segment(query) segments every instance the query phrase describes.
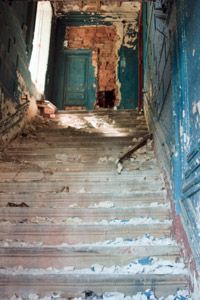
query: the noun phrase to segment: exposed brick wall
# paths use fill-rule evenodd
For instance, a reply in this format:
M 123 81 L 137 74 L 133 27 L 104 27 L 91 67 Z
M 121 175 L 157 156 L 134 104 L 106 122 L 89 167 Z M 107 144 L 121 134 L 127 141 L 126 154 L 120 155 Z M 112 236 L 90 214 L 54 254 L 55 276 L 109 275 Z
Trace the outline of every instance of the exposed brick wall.
M 118 58 L 116 52 L 116 44 L 118 37 L 114 26 L 83 26 L 79 27 L 66 27 L 66 43 L 68 48 L 75 49 L 92 49 L 92 63 L 95 68 L 95 72 L 98 79 L 98 91 L 108 91 L 115 90 L 115 94 L 118 94 L 116 82 L 117 78 L 116 73 L 116 66 L 118 62 Z

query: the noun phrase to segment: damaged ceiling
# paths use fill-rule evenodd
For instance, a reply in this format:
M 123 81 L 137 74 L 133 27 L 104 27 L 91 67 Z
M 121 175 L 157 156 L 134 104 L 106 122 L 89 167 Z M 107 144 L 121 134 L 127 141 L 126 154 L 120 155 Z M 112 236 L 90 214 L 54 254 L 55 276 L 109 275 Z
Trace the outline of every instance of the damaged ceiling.
M 142 1 L 130 0 L 72 0 L 74 1 L 68 0 L 55 1 L 57 0 L 53 1 L 52 1 L 55 13 L 58 15 L 63 15 L 67 13 L 72 11 L 77 12 L 94 12 L 103 14 L 104 13 L 134 13 L 138 14 L 138 13 L 140 6 L 140 2 Z

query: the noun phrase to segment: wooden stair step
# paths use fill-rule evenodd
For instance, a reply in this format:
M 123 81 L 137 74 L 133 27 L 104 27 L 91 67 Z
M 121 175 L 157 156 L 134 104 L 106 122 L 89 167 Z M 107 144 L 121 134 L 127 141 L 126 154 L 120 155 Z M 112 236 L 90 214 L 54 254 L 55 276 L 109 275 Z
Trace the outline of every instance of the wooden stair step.
M 91 290 L 98 294 L 109 292 L 121 292 L 127 295 L 133 295 L 149 288 L 155 291 L 156 298 L 176 292 L 177 288 L 183 289 L 188 287 L 188 277 L 182 263 L 180 268 L 175 266 L 181 262 L 179 246 L 171 237 L 171 229 L 172 225 L 169 202 L 167 198 L 162 177 L 150 143 L 135 153 L 132 159 L 123 162 L 123 172 L 119 175 L 115 161 L 148 132 L 144 117 L 134 110 L 124 111 L 103 110 L 90 113 L 85 111 L 75 112 L 59 112 L 56 116 L 58 123 L 45 120 L 43 124 L 37 123 L 22 136 L 17 138 L 6 150 L 0 162 L 0 291 L 0 299 L 9 300 L 15 293 L 26 300 L 32 292 L 42 297 L 56 292 L 63 297 L 78 297 L 86 290 Z M 135 260 L 143 260 L 149 257 L 158 261 L 158 269 L 154 270 L 151 266 L 139 262 L 130 271 L 126 266 L 132 266 Z M 101 265 L 104 271 L 94 271 L 92 265 Z M 14 205 L 23 205 L 28 207 L 18 207 Z M 117 271 L 115 266 L 119 266 Z
M 116 225 L 111 224 L 107 225 L 96 225 L 98 224 L 88 225 L 84 224 L 80 225 L 57 225 L 52 223 L 43 225 L 39 224 L 21 223 L 23 224 L 14 224 L 6 223 L 5 225 L 1 223 L 0 232 L 0 241 L 8 238 L 12 240 L 15 239 L 23 240 L 25 242 L 41 242 L 52 245 L 64 243 L 74 244 L 75 243 L 83 243 L 86 241 L 89 243 L 102 241 L 112 239 L 119 237 L 128 238 L 136 238 L 145 234 L 149 234 L 158 237 L 170 237 L 171 233 L 171 224 L 167 223 L 153 224 L 141 224 L 137 225 L 129 224 Z M 25 220 L 26 223 L 26 217 Z
M 52 247 L 44 246 L 38 247 L 34 246 L 24 247 L 15 247 L 11 245 L 10 247 L 0 247 L 0 263 L 2 268 L 11 268 L 19 266 L 23 266 L 25 268 L 47 268 L 51 267 L 57 269 L 72 265 L 77 268 L 86 268 L 94 264 L 106 265 L 108 267 L 115 265 L 119 265 L 121 266 L 126 265 L 136 259 L 144 257 L 147 253 L 151 256 L 169 260 L 173 262 L 179 259 L 180 253 L 178 247 L 175 245 L 154 245 L 135 245 L 130 246 L 126 245 L 113 247 L 108 245 L 104 246 L 96 246 L 92 245 L 84 246 L 60 246 Z
M 137 207 L 130 207 L 126 208 L 122 207 L 118 208 L 72 208 L 63 208 L 61 211 L 60 208 L 40 208 L 38 211 L 38 208 L 26 207 L 10 207 L 1 209 L 0 214 L 0 220 L 4 219 L 8 220 L 20 220 L 24 218 L 33 218 L 36 216 L 41 217 L 45 217 L 54 218 L 59 221 L 59 220 L 63 220 L 69 218 L 79 218 L 86 221 L 96 221 L 104 219 L 109 220 L 116 219 L 114 218 L 121 219 L 128 219 L 136 217 L 148 217 L 157 218 L 161 220 L 165 219 L 169 219 L 169 208 L 166 206 L 151 206 L 143 208 Z
M 156 202 L 159 204 L 164 204 L 166 203 L 164 191 L 145 192 L 136 192 L 136 191 L 130 194 L 118 193 L 96 193 L 80 193 L 77 198 L 77 193 L 61 193 L 49 192 L 43 193 L 37 192 L 29 194 L 30 193 L 17 193 L 19 192 L 11 193 L 1 193 L 0 196 L 1 199 L 0 204 L 3 207 L 7 206 L 8 202 L 17 203 L 19 204 L 23 202 L 27 203 L 29 206 L 34 207 L 34 206 L 39 207 L 43 206 L 46 207 L 56 207 L 54 206 L 63 207 L 68 207 L 72 205 L 76 205 L 80 207 L 88 207 L 92 205 L 97 204 L 108 201 L 112 202 L 114 206 L 121 207 L 131 207 L 137 205 L 150 205 Z
M 102 194 L 112 191 L 114 189 L 115 193 L 124 192 L 126 194 L 134 193 L 136 191 L 140 191 L 144 190 L 148 192 L 155 191 L 160 191 L 164 188 L 161 186 L 157 187 L 157 184 L 149 184 L 149 182 L 137 182 L 123 183 L 110 184 L 109 182 L 105 183 L 99 183 L 95 184 L 87 182 L 82 183 L 71 181 L 47 181 L 47 182 L 38 180 L 40 181 L 24 182 L 14 182 L 0 183 L 0 193 L 15 193 L 16 190 L 19 193 L 25 193 L 44 192 L 42 193 L 49 192 L 57 192 L 55 193 L 64 192 L 68 193 L 70 192 L 79 194 L 80 193 L 89 193 L 97 191 L 102 191 Z
M 160 274 L 159 275 L 153 274 L 138 274 L 134 275 L 130 274 L 115 275 L 111 274 L 78 274 L 74 275 L 63 275 L 58 274 L 40 275 L 0 275 L 0 287 L 1 297 L 8 299 L 16 293 L 22 297 L 28 297 L 31 292 L 43 296 L 47 295 L 53 292 L 57 292 L 63 297 L 71 297 L 80 296 L 85 290 L 91 290 L 98 294 L 101 294 L 105 292 L 121 292 L 127 295 L 133 295 L 139 292 L 149 289 L 154 289 L 157 297 L 166 296 L 176 292 L 177 288 L 184 289 L 188 286 L 188 279 L 186 275 Z
M 63 172 L 55 170 L 46 170 L 36 171 L 29 169 L 21 171 L 20 172 L 19 167 L 15 167 L 17 168 L 9 171 L 0 172 L 0 182 L 17 181 L 21 181 L 42 180 L 40 179 L 47 180 L 55 181 L 62 180 L 66 180 L 70 179 L 71 181 L 74 180 L 81 182 L 87 181 L 92 182 L 114 182 L 112 181 L 125 182 L 134 181 L 135 179 L 138 181 L 142 181 L 150 179 L 152 180 L 161 181 L 160 176 L 156 170 L 146 170 L 148 171 L 141 170 L 137 170 L 132 173 L 132 172 L 123 171 L 122 175 L 117 174 L 116 170 L 112 170 L 111 172 L 94 172 L 90 171 L 86 172 L 71 172 L 63 171 Z
M 137 182 L 152 181 L 160 182 L 162 185 L 162 181 L 159 175 L 155 173 L 150 170 L 145 173 L 144 171 L 141 171 L 140 176 L 138 171 L 133 174 L 129 173 L 127 174 L 123 174 L 119 176 L 116 171 L 110 172 L 105 172 L 102 174 L 98 174 L 99 172 L 97 174 L 90 172 L 81 172 L 81 175 L 77 172 L 54 172 L 51 170 L 46 170 L 39 172 L 21 172 L 16 170 L 15 172 L 10 172 L 0 173 L 0 180 L 3 184 L 4 181 L 12 180 L 19 181 L 17 180 L 24 181 L 32 181 L 37 180 L 50 181 L 48 182 L 55 181 L 63 181 L 65 180 L 70 182 L 74 182 L 74 181 L 82 183 L 88 182 L 89 183 L 108 183 L 114 184 L 115 182 L 120 183 L 124 183 L 124 184 L 128 183 L 137 184 Z

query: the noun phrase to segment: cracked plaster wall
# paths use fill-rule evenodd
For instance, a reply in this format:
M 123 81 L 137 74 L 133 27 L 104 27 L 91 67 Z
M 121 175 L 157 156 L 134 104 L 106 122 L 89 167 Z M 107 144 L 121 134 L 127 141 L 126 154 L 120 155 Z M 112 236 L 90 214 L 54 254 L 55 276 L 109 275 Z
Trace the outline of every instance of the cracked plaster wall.
M 199 242 L 200 226 L 199 218 L 200 214 L 200 205 L 199 201 L 200 197 L 199 189 L 200 167 L 200 130 L 199 106 L 200 92 L 199 84 L 200 76 L 200 66 L 199 55 L 200 51 L 199 42 L 199 33 L 198 29 L 200 24 L 200 3 L 195 1 L 190 2 L 177 0 L 179 1 L 171 1 L 171 6 L 167 12 L 160 19 L 159 2 L 144 5 L 144 17 L 143 21 L 144 33 L 144 58 L 145 72 L 144 77 L 145 81 L 144 92 L 145 111 L 149 126 L 154 131 L 155 137 L 155 147 L 162 166 L 165 171 L 169 185 L 168 190 L 171 198 L 174 215 L 174 232 L 179 242 L 184 244 L 183 251 L 193 274 L 195 268 L 199 269 L 200 263 L 199 258 L 199 252 L 200 246 Z

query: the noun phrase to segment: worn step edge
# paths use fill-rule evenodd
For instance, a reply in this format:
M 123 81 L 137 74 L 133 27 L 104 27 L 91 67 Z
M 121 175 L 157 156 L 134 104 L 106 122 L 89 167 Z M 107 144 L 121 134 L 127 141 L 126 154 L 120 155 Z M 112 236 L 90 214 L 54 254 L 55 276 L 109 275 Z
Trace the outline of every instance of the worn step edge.
M 68 218 L 79 218 L 90 221 L 93 220 L 112 219 L 117 218 L 124 219 L 136 217 L 149 217 L 163 219 L 169 219 L 169 207 L 165 205 L 159 205 L 157 206 L 149 206 L 142 208 L 136 206 L 125 208 L 126 207 L 120 208 L 109 207 L 105 208 L 97 207 L 96 209 L 88 207 L 86 208 L 62 208 L 62 210 L 58 208 L 43 208 L 43 207 L 39 209 L 30 207 L 26 208 L 27 207 L 16 207 L 4 208 L 0 210 L 0 220 L 5 219 L 7 220 L 12 219 L 20 219 L 25 217 L 29 218 L 37 216 L 42 217 L 56 218 L 58 220 Z
M 148 253 L 149 256 L 153 256 L 158 258 L 167 259 L 174 262 L 179 258 L 180 252 L 177 246 L 173 245 L 164 246 L 142 245 L 138 246 L 114 247 L 75 247 L 47 247 L 43 246 L 39 247 L 0 247 L 0 261 L 1 267 L 13 267 L 22 266 L 25 268 L 46 268 L 50 267 L 55 268 L 61 268 L 72 265 L 76 267 L 83 268 L 89 267 L 93 264 L 100 264 L 109 267 L 116 264 L 122 266 L 131 262 L 135 259 L 142 258 Z
M 145 234 L 149 234 L 158 237 L 171 237 L 171 225 L 167 224 L 157 224 L 149 226 L 148 224 L 144 225 L 120 225 L 116 226 L 110 225 L 106 226 L 102 226 L 92 225 L 94 226 L 76 225 L 72 226 L 68 225 L 57 225 L 51 224 L 47 225 L 17 224 L 10 224 L 1 225 L 0 230 L 0 240 L 8 238 L 12 240 L 17 239 L 23 240 L 25 242 L 42 242 L 46 244 L 54 244 L 67 243 L 71 244 L 84 243 L 87 239 L 88 243 L 108 240 L 118 238 L 116 237 L 131 238 L 136 238 L 141 236 Z
M 132 295 L 145 290 L 150 289 L 155 290 L 156 297 L 166 296 L 175 292 L 177 288 L 184 289 L 188 287 L 188 278 L 184 275 L 172 275 L 174 274 L 166 275 L 145 274 L 135 275 L 112 275 L 108 274 L 94 275 L 96 274 L 88 275 L 82 275 L 78 274 L 73 276 L 69 276 L 56 274 L 47 276 L 15 275 L 0 275 L 0 293 L 3 300 L 8 299 L 16 293 L 21 296 L 28 297 L 30 292 L 38 294 L 42 296 L 52 292 L 57 292 L 62 296 L 69 297 L 80 296 L 83 291 L 87 290 L 91 290 L 98 294 L 102 294 L 105 292 L 121 292 L 127 295 Z
M 37 182 L 39 182 L 47 185 L 52 183 L 53 184 L 67 183 L 76 186 L 80 184 L 83 185 L 102 184 L 109 185 L 113 185 L 118 184 L 126 186 L 133 185 L 141 185 L 147 183 L 150 185 L 157 185 L 158 190 L 162 184 L 162 180 L 156 176 L 151 176 L 131 177 L 121 176 L 112 176 L 108 175 L 107 177 L 103 178 L 98 178 L 94 176 L 93 178 L 87 177 L 87 179 L 83 178 L 86 176 L 86 173 L 82 179 L 78 176 L 70 177 L 67 172 L 65 177 L 64 173 L 63 176 L 59 177 L 51 175 L 51 176 L 43 174 L 44 173 L 39 173 L 34 175 L 33 179 L 27 174 L 26 173 L 23 179 L 22 174 L 16 174 L 13 179 L 9 178 L 9 181 L 5 181 L 5 176 L 3 182 L 0 175 L 0 187 L 5 184 L 10 185 L 15 184 L 19 184 L 24 185 L 22 184 L 26 183 L 28 187 L 29 184 L 34 184 Z
M 65 179 L 76 180 L 83 182 L 86 181 L 85 177 L 87 174 L 87 181 L 92 182 L 98 181 L 101 182 L 105 182 L 109 181 L 111 182 L 115 180 L 118 181 L 129 181 L 137 179 L 138 180 L 145 180 L 152 179 L 156 180 L 161 181 L 161 177 L 158 171 L 154 170 L 137 170 L 133 172 L 127 172 L 125 169 L 122 174 L 119 175 L 116 171 L 116 169 L 105 172 L 101 172 L 94 170 L 93 172 L 85 170 L 86 171 L 74 171 L 70 172 L 66 171 L 61 172 L 56 170 L 47 169 L 35 171 L 31 171 L 30 169 L 20 170 L 19 171 L 19 167 L 14 168 L 10 169 L 10 171 L 6 170 L 5 172 L 0 172 L 0 179 L 3 183 L 3 181 L 15 179 L 16 180 L 19 178 L 24 178 L 24 180 L 33 180 L 38 178 L 41 179 L 44 177 L 52 180 L 57 179 L 61 180 Z
M 107 201 L 112 199 L 112 201 L 119 201 L 123 199 L 124 202 L 129 201 L 139 201 L 141 205 L 141 203 L 157 202 L 161 200 L 161 202 L 166 202 L 165 198 L 166 194 L 164 190 L 158 191 L 145 192 L 143 191 L 137 191 L 135 190 L 134 192 L 130 194 L 122 193 L 117 193 L 111 192 L 103 193 L 103 196 L 101 192 L 85 193 L 79 194 L 79 197 L 77 197 L 77 193 L 54 193 L 56 192 L 48 193 L 36 192 L 33 194 L 35 200 L 51 199 L 52 198 L 58 200 L 58 201 L 63 199 L 67 201 L 72 201 L 74 204 L 74 201 L 82 201 L 91 202 L 95 203 L 99 201 Z M 27 201 L 30 199 L 32 195 L 27 193 L 20 194 L 20 193 L 16 191 L 13 195 L 12 193 L 12 199 L 14 199 L 20 197 L 28 198 Z M 10 199 L 10 195 L 7 193 L 0 193 L 0 198 L 1 200 L 6 199 Z M 47 197 L 46 198 L 43 196 L 47 195 Z
M 147 192 L 157 192 L 162 191 L 162 187 L 158 188 L 157 184 L 152 185 L 139 183 L 127 184 L 126 185 L 122 183 L 113 185 L 109 183 L 105 184 L 100 183 L 96 184 L 84 183 L 74 183 L 65 181 L 61 182 L 57 181 L 47 182 L 36 181 L 38 182 L 32 182 L 4 183 L 0 183 L 0 194 L 5 193 L 9 193 L 9 194 L 18 192 L 22 193 L 26 193 L 43 192 L 43 193 L 50 192 L 62 193 L 63 192 L 68 193 L 70 192 L 79 194 L 86 193 L 95 193 L 96 190 L 102 190 L 102 195 L 109 192 L 114 191 L 114 193 L 120 193 L 124 192 L 124 197 L 125 195 L 145 190 Z

